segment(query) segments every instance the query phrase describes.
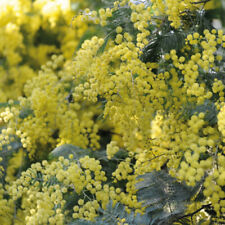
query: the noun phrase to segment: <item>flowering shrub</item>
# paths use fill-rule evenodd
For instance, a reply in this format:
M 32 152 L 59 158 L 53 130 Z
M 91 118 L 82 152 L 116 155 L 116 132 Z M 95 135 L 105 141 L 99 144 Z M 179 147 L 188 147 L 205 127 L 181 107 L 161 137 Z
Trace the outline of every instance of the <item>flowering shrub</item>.
M 206 14 L 210 1 L 175 1 L 169 0 L 139 1 L 124 0 L 118 1 L 106 1 L 105 7 L 101 7 L 98 1 L 78 15 L 69 1 L 21 1 L 3 2 L 0 24 L 2 42 L 0 46 L 1 74 L 1 103 L 0 122 L 1 126 L 0 141 L 0 174 L 1 180 L 0 203 L 0 224 L 71 224 L 152 224 L 221 224 L 225 222 L 225 150 L 224 59 L 225 35 L 222 29 L 215 29 Z M 90 3 L 77 1 L 75 6 L 86 7 Z M 95 35 L 86 33 L 92 29 Z
M 87 29 L 87 23 L 83 23 L 80 16 L 74 17 L 78 9 L 73 9 L 70 4 L 69 0 L 46 1 L 40 0 L 33 1 L 29 0 L 15 0 L 9 1 L 3 0 L 1 1 L 0 18 L 0 33 L 1 37 L 0 52 L 0 64 L 1 94 L 0 101 L 3 102 L 10 99 L 14 99 L 24 94 L 23 87 L 26 81 L 36 76 L 41 66 L 47 62 L 52 54 L 61 54 L 68 60 L 70 60 L 82 36 Z

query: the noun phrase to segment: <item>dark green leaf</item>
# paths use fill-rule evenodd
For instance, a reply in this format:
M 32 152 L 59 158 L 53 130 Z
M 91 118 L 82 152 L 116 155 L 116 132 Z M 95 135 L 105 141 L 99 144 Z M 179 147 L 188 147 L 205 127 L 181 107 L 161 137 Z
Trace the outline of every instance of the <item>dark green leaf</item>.
M 32 114 L 34 113 L 32 109 L 28 108 L 23 108 L 20 112 L 19 116 L 21 119 L 25 119 L 26 118 L 30 115 L 34 115 Z
M 7 102 L 0 103 L 0 108 L 4 107 L 8 107 L 14 105 L 18 105 L 19 103 L 19 101 L 15 101 L 11 104 L 10 104 Z

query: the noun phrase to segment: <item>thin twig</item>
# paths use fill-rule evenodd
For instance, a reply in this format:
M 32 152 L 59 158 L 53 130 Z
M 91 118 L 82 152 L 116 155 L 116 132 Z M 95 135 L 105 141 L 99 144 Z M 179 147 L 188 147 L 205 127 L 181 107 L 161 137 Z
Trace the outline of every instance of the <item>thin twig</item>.
M 195 2 L 191 2 L 191 4 L 200 4 L 204 3 L 204 4 L 210 1 L 211 0 L 201 0 L 203 1 Z
M 202 207 L 195 211 L 191 213 L 185 215 L 179 218 L 178 219 L 178 220 L 182 219 L 186 217 L 191 217 L 200 211 L 205 208 L 209 208 L 207 207 L 211 206 L 211 204 L 206 204 L 208 205 L 203 205 Z

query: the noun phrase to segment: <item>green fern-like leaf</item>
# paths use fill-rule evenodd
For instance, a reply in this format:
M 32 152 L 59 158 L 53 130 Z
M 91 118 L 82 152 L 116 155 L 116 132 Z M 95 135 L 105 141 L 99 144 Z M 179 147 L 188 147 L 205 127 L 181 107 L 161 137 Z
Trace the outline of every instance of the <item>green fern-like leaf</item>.
M 104 40 L 104 42 L 100 48 L 98 49 L 97 54 L 98 55 L 103 53 L 105 49 L 110 38 L 110 35 L 106 36 L 106 38 Z
M 15 101 L 11 104 L 7 103 L 9 102 L 4 102 L 0 103 L 0 108 L 11 107 L 9 106 L 19 105 L 19 101 Z M 1 62 L 0 64 L 1 66 Z
M 30 108 L 22 108 L 19 115 L 20 118 L 23 119 L 27 118 L 29 115 L 34 115 L 34 113 L 32 109 Z
M 183 115 L 185 119 L 190 119 L 192 115 L 201 113 L 201 112 L 205 113 L 205 115 L 204 120 L 208 122 L 211 126 L 215 125 L 217 122 L 217 118 L 218 110 L 216 108 L 215 104 L 213 102 L 209 100 L 205 100 L 205 102 L 201 105 L 195 106 L 197 105 L 190 104 L 184 107 L 183 110 Z
M 150 222 L 148 223 L 151 225 L 167 225 L 171 224 L 180 217 L 184 214 L 186 208 L 186 204 L 199 188 L 198 186 L 191 188 L 181 183 L 177 182 L 175 178 L 171 177 L 167 172 L 162 171 L 147 173 L 139 177 L 144 180 L 136 184 L 136 188 L 138 189 L 138 193 L 137 193 L 139 201 L 144 201 L 143 206 L 146 207 L 146 213 L 148 214 Z
M 107 206 L 106 210 L 100 209 L 99 210 L 102 215 L 96 218 L 94 222 L 87 221 L 83 220 L 76 220 L 68 224 L 69 225 L 90 225 L 88 224 L 95 225 L 117 225 L 120 219 L 125 219 L 127 224 L 132 225 L 147 225 L 149 222 L 149 217 L 148 219 L 147 215 L 143 215 L 137 214 L 136 216 L 133 210 L 129 215 L 126 211 L 125 208 L 125 206 L 119 203 L 115 204 L 115 206 L 114 207 L 111 201 L 110 202 Z
M 140 57 L 141 60 L 146 63 L 147 62 L 156 62 L 160 59 L 161 55 L 162 55 L 168 52 L 173 49 L 178 50 L 182 48 L 184 46 L 185 42 L 185 34 L 186 33 L 175 30 L 166 30 L 160 33 L 156 33 L 150 37 L 149 44 L 148 44 L 142 49 L 143 53 Z M 168 23 L 164 24 L 167 28 L 169 27 Z

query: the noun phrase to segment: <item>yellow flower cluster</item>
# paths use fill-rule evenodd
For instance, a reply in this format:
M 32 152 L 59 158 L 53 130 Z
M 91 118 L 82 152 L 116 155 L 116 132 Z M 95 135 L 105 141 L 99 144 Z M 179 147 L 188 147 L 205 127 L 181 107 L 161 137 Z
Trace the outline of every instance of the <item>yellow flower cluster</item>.
M 225 119 L 224 121 L 225 115 L 225 108 L 224 104 L 223 104 L 219 113 L 218 114 L 217 119 L 218 117 L 218 130 L 221 132 L 222 138 L 223 143 L 225 143 L 225 137 L 224 139 L 225 135 Z M 224 151 L 225 153 L 225 148 Z
M 8 123 L 6 131 L 3 129 L 0 137 L 2 141 L 1 146 L 7 144 L 15 138 L 13 134 L 19 138 L 24 148 L 28 150 L 30 157 L 46 154 L 46 146 L 52 145 L 50 149 L 54 148 L 58 145 L 67 144 L 73 144 L 85 148 L 90 147 L 94 149 L 100 148 L 98 132 L 100 123 L 94 123 L 94 116 L 101 114 L 101 109 L 95 106 L 89 105 L 81 105 L 79 102 L 69 101 L 68 96 L 70 96 L 70 87 L 72 80 L 71 70 L 68 63 L 64 63 L 64 58 L 62 55 L 58 57 L 53 55 L 52 60 L 42 67 L 43 70 L 39 72 L 38 76 L 27 82 L 24 89 L 26 97 L 20 97 L 20 104 L 16 107 L 7 108 L 1 115 L 2 123 Z M 58 72 L 59 68 L 62 69 Z
M 23 150 L 21 148 L 19 151 L 12 156 L 8 162 L 8 166 L 7 167 L 5 180 L 8 182 L 11 182 L 15 180 L 16 179 L 15 175 L 18 168 L 19 169 L 23 166 L 24 162 L 23 160 L 24 160 L 25 155 Z
M 218 157 L 217 161 L 218 165 L 218 169 L 214 169 L 213 174 L 210 175 L 205 179 L 204 186 L 205 187 L 204 194 L 210 201 L 213 207 L 216 212 L 218 217 L 219 217 L 224 214 L 225 210 L 225 200 L 224 202 L 225 193 L 223 189 L 223 188 L 225 184 L 225 172 L 224 167 L 225 159 L 224 155 L 218 154 L 217 158 Z
M 13 212 L 14 212 L 13 208 L 14 202 L 13 204 L 13 199 L 10 199 L 8 200 L 4 198 L 4 195 L 8 193 L 7 192 L 4 187 L 3 184 L 0 184 L 0 220 L 1 224 L 10 225 L 13 218 Z
M 123 160 L 121 163 L 120 162 L 116 170 L 112 175 L 115 176 L 116 180 L 118 180 L 127 179 L 129 175 L 127 175 L 133 172 L 133 170 L 130 165 L 131 158 L 127 158 L 124 162 Z
M 119 147 L 117 146 L 117 142 L 115 141 L 111 141 L 107 146 L 106 151 L 108 159 L 110 159 L 119 151 Z
M 204 6 L 204 2 L 196 0 L 171 0 L 153 0 L 152 3 L 152 9 L 154 10 L 154 14 L 157 16 L 167 15 L 168 16 L 168 20 L 171 21 L 171 26 L 178 28 L 182 25 L 182 21 L 181 17 L 185 15 L 187 11 L 193 11 L 199 9 L 200 9 Z
M 18 88 L 10 95 L 6 92 L 2 99 L 12 98 L 16 95 L 22 95 L 17 106 L 14 101 L 8 101 L 8 105 L 0 114 L 1 131 L 0 142 L 1 149 L 10 148 L 10 142 L 21 141 L 22 149 L 12 157 L 6 170 L 5 185 L 0 193 L 0 223 L 11 224 L 13 219 L 15 224 L 64 224 L 70 214 L 75 219 L 81 218 L 93 221 L 98 215 L 99 206 L 105 210 L 110 200 L 124 204 L 128 213 L 132 207 L 141 213 L 142 205 L 137 199 L 135 185 L 139 175 L 166 167 L 171 175 L 181 182 L 193 186 L 203 181 L 203 203 L 210 203 L 218 216 L 225 213 L 224 189 L 225 185 L 225 157 L 224 86 L 223 81 L 219 76 L 215 79 L 209 79 L 209 84 L 204 81 L 217 72 L 224 66 L 218 50 L 225 48 L 225 36 L 221 30 L 205 30 L 203 34 L 195 32 L 188 35 L 181 50 L 171 50 L 159 56 L 159 63 L 144 63 L 141 59 L 143 49 L 148 43 L 150 32 L 148 28 L 153 17 L 152 8 L 155 15 L 166 14 L 176 29 L 181 26 L 181 15 L 183 11 L 194 10 L 193 1 L 153 0 L 151 6 L 136 4 L 126 0 L 116 1 L 113 8 L 101 9 L 97 12 L 86 9 L 84 15 L 74 18 L 76 29 L 69 28 L 65 25 L 60 25 L 62 21 L 69 23 L 71 16 L 70 4 L 63 5 L 61 1 L 43 1 L 37 0 L 33 2 L 13 0 L 14 4 L 5 3 L 7 13 L 0 14 L 3 43 L 6 43 L 5 36 L 12 41 L 13 45 L 0 44 L 0 52 L 9 68 L 0 67 L 0 77 L 8 81 L 12 91 L 14 87 L 11 83 L 19 81 Z M 72 144 L 83 148 L 100 149 L 99 129 L 110 124 L 110 129 L 117 132 L 118 140 L 111 139 L 106 145 L 107 159 L 111 160 L 121 147 L 128 151 L 128 156 L 120 162 L 110 178 L 113 182 L 109 184 L 106 173 L 97 159 L 86 156 L 79 159 L 66 159 L 62 157 L 51 163 L 43 160 L 53 148 L 65 144 Z M 137 32 L 134 40 L 134 34 L 125 31 L 124 27 L 117 25 L 115 38 L 107 41 L 96 36 L 84 42 L 74 57 L 70 60 L 78 39 L 87 28 L 82 19 L 87 14 L 96 17 L 94 22 L 106 27 L 108 18 L 112 17 L 113 12 L 125 6 L 131 10 L 130 21 Z M 38 32 L 47 32 L 48 29 L 52 35 L 58 34 L 57 45 L 36 45 L 33 41 Z M 22 172 L 20 178 L 15 180 L 14 173 L 21 164 L 26 150 L 31 160 L 43 161 L 42 163 L 33 163 L 29 169 Z M 68 197 L 74 197 L 73 210 L 65 208 Z M 13 212 L 13 201 L 21 199 L 21 208 Z M 24 35 L 21 28 L 31 30 L 30 35 Z M 59 52 L 58 56 L 54 55 L 48 60 L 48 53 Z M 115 185 L 125 182 L 124 191 Z M 4 199 L 4 189 L 10 196 L 10 200 Z M 37 63 L 31 58 L 41 53 Z M 43 64 L 40 71 L 36 74 L 36 68 Z M 26 36 L 28 45 L 22 44 Z M 18 62 L 23 64 L 17 70 Z M 28 57 L 27 61 L 23 58 L 24 54 Z M 120 223 L 125 224 L 125 220 L 121 219 Z M 6 17 L 10 11 L 11 18 Z M 199 212 L 198 216 L 206 217 Z M 15 77 L 10 78 L 9 72 Z M 99 121 L 99 115 L 104 118 Z M 193 207 L 199 207 L 198 202 Z M 6 214 L 11 215 L 5 219 Z M 215 112 L 214 118 L 210 117 Z
M 22 197 L 22 205 L 23 213 L 25 216 L 23 223 L 30 224 L 36 224 L 40 223 L 45 224 L 54 224 L 61 225 L 65 223 L 66 215 L 72 212 L 73 219 L 82 218 L 93 221 L 95 217 L 99 215 L 99 207 L 105 209 L 110 199 L 115 203 L 121 201 L 125 204 L 131 207 L 135 207 L 135 201 L 137 204 L 137 199 L 133 197 L 133 206 L 129 201 L 129 196 L 120 190 L 106 184 L 107 179 L 100 163 L 98 160 L 86 156 L 77 160 L 70 160 L 60 157 L 58 161 L 48 163 L 46 160 L 41 163 L 32 164 L 31 168 L 24 172 L 22 174 L 20 178 L 13 182 L 11 186 L 6 186 L 13 201 Z M 77 200 L 74 200 L 73 205 L 73 209 L 65 207 L 66 197 L 75 195 Z M 24 217 L 20 217 L 19 221 Z M 73 159 L 72 155 L 70 158 Z
M 67 59 L 71 59 L 81 37 L 87 29 L 87 24 L 81 20 L 81 16 L 74 17 L 75 12 L 71 7 L 72 2 L 68 0 L 63 1 L 59 0 L 50 1 L 46 0 L 37 0 L 33 1 L 19 0 L 8 1 L 4 0 L 0 4 L 0 37 L 0 84 L 1 94 L 0 101 L 5 102 L 9 99 L 16 99 L 18 96 L 23 95 L 23 87 L 26 81 L 36 76 L 40 66 L 46 63 L 50 56 L 54 53 L 62 54 Z
M 177 51 L 173 50 L 166 54 L 161 59 L 165 66 L 158 75 L 153 72 L 155 66 L 150 63 L 143 63 L 139 58 L 139 42 L 135 44 L 125 37 L 121 28 L 117 27 L 117 35 L 114 41 L 108 43 L 105 51 L 98 55 L 95 47 L 98 42 L 96 37 L 86 43 L 74 59 L 74 81 L 85 79 L 84 83 L 74 90 L 74 99 L 87 99 L 86 93 L 95 95 L 88 100 L 96 103 L 96 96 L 100 96 L 106 100 L 104 111 L 104 116 L 109 118 L 122 136 L 124 147 L 135 155 L 136 162 L 134 166 L 134 172 L 136 176 L 153 170 L 160 170 L 163 165 L 167 165 L 170 174 L 192 186 L 203 179 L 207 171 L 214 173 L 214 166 L 216 162 L 214 156 L 215 152 L 222 152 L 221 137 L 216 125 L 211 125 L 207 119 L 204 111 L 197 112 L 185 119 L 183 108 L 193 106 L 201 108 L 207 101 L 212 101 L 212 97 L 219 93 L 215 103 L 217 110 L 221 109 L 224 94 L 222 81 L 216 79 L 210 87 L 206 85 L 204 76 L 212 70 L 219 70 L 218 64 L 222 58 L 218 55 L 218 48 L 224 48 L 224 36 L 221 30 L 205 30 L 203 36 L 196 32 L 187 36 L 185 46 L 178 55 Z M 129 165 L 125 166 L 123 161 L 113 175 L 119 180 L 129 178 Z M 89 63 L 89 67 L 83 69 L 82 64 L 86 59 Z M 223 208 L 214 208 L 218 214 Z M 107 151 L 114 151 L 110 144 Z M 136 7 L 130 6 L 135 11 Z M 158 113 L 158 118 L 153 114 Z M 221 130 L 224 129 L 221 122 Z M 168 70 L 167 64 L 171 65 Z M 117 39 L 120 33 L 121 38 Z M 154 120 L 159 121 L 154 124 Z M 206 158 L 202 157 L 207 154 Z M 140 30 L 140 34 L 144 31 Z M 82 53 L 82 61 L 80 61 Z
M 130 2 L 130 7 L 132 10 L 131 18 L 131 22 L 133 22 L 134 26 L 139 32 L 137 36 L 137 47 L 142 48 L 149 43 L 147 38 L 150 34 L 150 31 L 147 29 L 150 23 L 149 23 L 151 20 L 151 13 L 150 15 L 151 8 L 149 7 L 146 8 L 144 3 L 138 4 L 137 5 L 133 3 Z

